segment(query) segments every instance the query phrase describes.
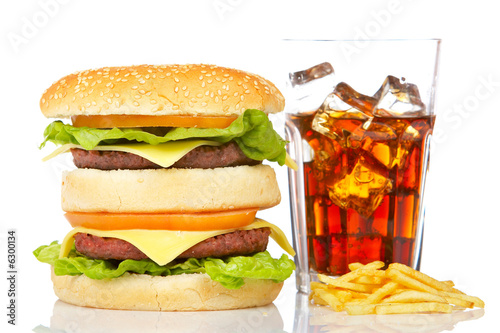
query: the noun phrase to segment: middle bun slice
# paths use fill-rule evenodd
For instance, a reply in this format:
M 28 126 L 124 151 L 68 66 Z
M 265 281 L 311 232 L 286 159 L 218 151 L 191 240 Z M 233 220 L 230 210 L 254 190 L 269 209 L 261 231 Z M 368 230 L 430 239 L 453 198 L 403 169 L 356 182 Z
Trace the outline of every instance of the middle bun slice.
M 63 173 L 62 190 L 62 209 L 67 212 L 148 213 L 212 212 L 253 208 L 262 209 L 271 207 L 279 204 L 281 197 L 274 170 L 269 165 L 261 165 L 252 166 L 243 166 L 208 169 L 175 169 L 113 170 L 108 171 L 95 169 L 78 169 Z

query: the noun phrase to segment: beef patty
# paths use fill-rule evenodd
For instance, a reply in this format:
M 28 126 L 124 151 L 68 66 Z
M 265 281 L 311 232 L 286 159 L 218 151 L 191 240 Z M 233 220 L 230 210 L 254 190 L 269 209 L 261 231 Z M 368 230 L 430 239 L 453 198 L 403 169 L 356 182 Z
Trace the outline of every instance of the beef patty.
M 261 228 L 249 230 L 238 230 L 231 233 L 219 235 L 208 239 L 193 246 L 178 256 L 178 258 L 191 258 L 218 257 L 244 255 L 265 251 L 268 243 L 268 238 L 271 232 L 269 228 Z M 115 238 L 105 238 L 83 233 L 78 233 L 74 235 L 76 251 L 88 257 L 96 259 L 114 259 L 121 260 L 130 259 L 139 260 L 148 258 L 143 252 L 129 242 Z
M 245 165 L 256 165 L 261 163 L 261 161 L 251 159 L 245 155 L 234 141 L 219 146 L 200 146 L 192 150 L 170 167 L 175 168 L 202 168 L 204 169 L 222 167 L 231 167 Z M 162 167 L 144 158 L 134 154 L 116 151 L 106 151 L 75 149 L 71 149 L 75 165 L 79 168 L 91 168 L 105 170 L 128 169 L 156 169 Z

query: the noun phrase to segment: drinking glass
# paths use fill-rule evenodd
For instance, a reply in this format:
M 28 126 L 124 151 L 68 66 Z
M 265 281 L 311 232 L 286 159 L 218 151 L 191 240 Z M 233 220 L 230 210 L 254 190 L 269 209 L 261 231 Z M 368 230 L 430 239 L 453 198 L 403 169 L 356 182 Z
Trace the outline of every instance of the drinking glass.
M 350 263 L 359 262 L 365 264 L 378 259 L 386 264 L 397 262 L 419 269 L 421 257 L 424 222 L 424 191 L 429 162 L 430 141 L 435 120 L 434 106 L 440 43 L 439 39 L 423 40 L 323 40 L 319 41 L 291 40 L 285 41 L 284 50 L 288 55 L 286 65 L 290 72 L 286 91 L 285 126 L 288 153 L 298 164 L 298 171 L 288 170 L 293 241 L 297 254 L 295 258 L 296 266 L 297 289 L 302 292 L 310 292 L 310 281 L 317 281 L 317 273 L 335 276 L 348 272 Z

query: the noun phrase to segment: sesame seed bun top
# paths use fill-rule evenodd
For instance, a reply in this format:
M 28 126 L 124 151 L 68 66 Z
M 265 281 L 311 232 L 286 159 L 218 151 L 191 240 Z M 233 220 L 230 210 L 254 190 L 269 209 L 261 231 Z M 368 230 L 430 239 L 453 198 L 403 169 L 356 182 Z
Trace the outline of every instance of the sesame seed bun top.
M 123 67 L 110 67 L 84 71 L 71 74 L 59 80 L 43 93 L 39 106 L 46 117 L 65 118 L 77 115 L 171 115 L 214 116 L 233 116 L 241 114 L 247 109 L 258 109 L 268 113 L 274 113 L 282 111 L 284 107 L 284 97 L 273 83 L 257 75 L 239 70 L 211 65 L 142 65 Z

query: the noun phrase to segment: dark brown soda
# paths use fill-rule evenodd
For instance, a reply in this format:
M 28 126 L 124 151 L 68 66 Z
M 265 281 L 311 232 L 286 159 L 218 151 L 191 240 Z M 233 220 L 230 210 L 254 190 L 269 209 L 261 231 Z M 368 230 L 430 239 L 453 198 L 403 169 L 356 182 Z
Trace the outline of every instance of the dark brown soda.
M 326 136 L 313 130 L 311 125 L 316 112 L 286 115 L 299 130 L 303 139 L 307 142 L 314 152 L 313 160 L 304 162 L 304 173 L 309 262 L 310 268 L 320 273 L 331 275 L 340 275 L 349 271 L 347 264 L 357 262 L 366 263 L 379 259 L 387 264 L 397 262 L 413 266 L 417 227 L 421 206 L 421 191 L 428 150 L 427 140 L 434 123 L 434 116 L 407 118 L 384 118 L 375 117 L 366 132 L 361 126 L 365 120 L 341 118 L 329 120 L 324 126 L 331 126 L 331 130 L 337 134 Z M 377 130 L 385 131 L 390 134 L 378 134 Z

